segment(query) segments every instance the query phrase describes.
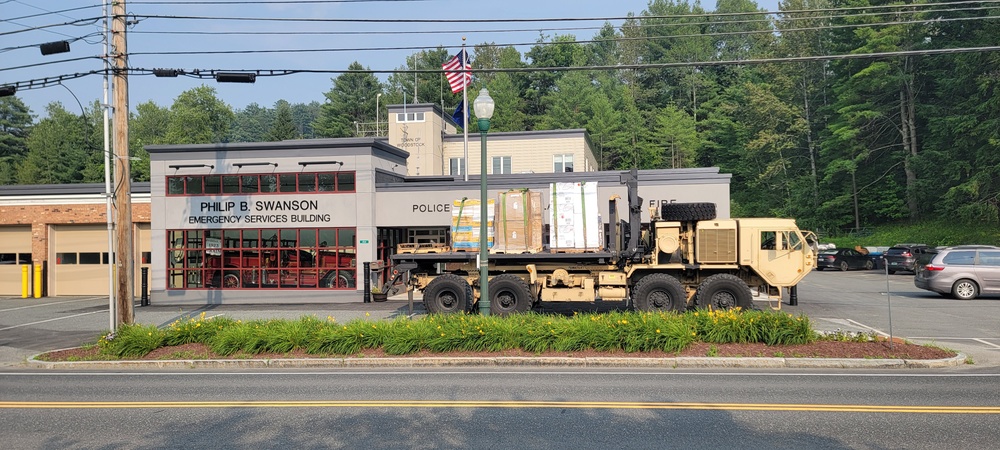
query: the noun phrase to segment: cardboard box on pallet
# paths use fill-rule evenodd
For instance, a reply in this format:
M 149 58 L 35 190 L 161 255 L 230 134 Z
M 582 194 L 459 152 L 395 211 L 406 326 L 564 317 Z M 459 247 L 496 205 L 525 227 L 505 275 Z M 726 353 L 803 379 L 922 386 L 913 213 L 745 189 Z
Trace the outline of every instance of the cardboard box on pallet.
M 603 228 L 598 207 L 597 188 L 597 182 L 575 182 L 573 183 L 551 183 L 551 198 L 549 210 L 550 228 L 550 249 L 554 252 L 577 251 L 599 251 L 602 247 L 601 239 Z
M 456 251 L 474 251 L 479 249 L 481 206 L 480 199 L 465 199 L 453 201 L 451 230 L 452 248 Z M 487 247 L 492 247 L 494 243 L 494 216 L 495 201 L 491 199 L 487 205 Z
M 496 242 L 491 251 L 495 253 L 536 253 L 542 251 L 542 217 L 541 196 L 540 192 L 522 189 L 503 192 L 498 195 L 496 222 Z

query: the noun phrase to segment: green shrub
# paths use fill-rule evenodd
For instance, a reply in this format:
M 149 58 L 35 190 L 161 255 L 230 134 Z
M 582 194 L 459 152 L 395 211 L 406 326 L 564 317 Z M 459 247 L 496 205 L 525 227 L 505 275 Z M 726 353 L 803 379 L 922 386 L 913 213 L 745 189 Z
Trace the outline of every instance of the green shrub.
M 644 352 L 649 351 L 679 352 L 696 340 L 715 344 L 760 342 L 770 345 L 811 343 L 817 337 L 807 318 L 774 311 L 743 311 L 735 309 L 726 311 L 699 310 L 681 314 L 669 313 L 612 312 L 599 314 L 549 315 L 530 313 L 506 317 L 456 314 L 452 315 L 431 315 L 418 319 L 399 318 L 392 320 L 354 320 L 340 325 L 331 317 L 324 321 L 308 315 L 297 320 L 260 320 L 244 322 L 221 317 L 205 320 L 204 315 L 185 321 L 177 321 L 164 330 L 136 325 L 123 327 L 117 335 L 98 342 L 103 353 L 118 358 L 141 356 L 160 346 L 197 342 L 206 343 L 219 355 L 275 353 L 285 353 L 301 349 L 311 354 L 352 355 L 366 349 L 382 348 L 387 354 L 404 355 L 426 350 L 434 352 L 467 351 L 499 352 L 515 349 L 536 353 L 549 351 L 572 352 L 592 349 L 602 351 Z
M 164 345 L 164 333 L 153 325 L 126 324 L 119 327 L 117 333 L 110 333 L 102 337 L 98 342 L 101 353 L 119 359 L 135 358 L 144 356 L 150 352 Z

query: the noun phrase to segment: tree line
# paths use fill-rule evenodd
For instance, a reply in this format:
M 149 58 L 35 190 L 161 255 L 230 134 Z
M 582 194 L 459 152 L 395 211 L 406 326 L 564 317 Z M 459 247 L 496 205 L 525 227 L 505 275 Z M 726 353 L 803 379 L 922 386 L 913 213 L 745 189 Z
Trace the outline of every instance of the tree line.
M 1000 8 L 929 8 L 926 1 L 892 2 L 873 0 L 784 0 L 781 15 L 769 17 L 753 0 L 720 0 L 711 15 L 696 2 L 654 0 L 618 28 L 608 24 L 586 41 L 570 34 L 542 35 L 524 55 L 513 47 L 484 43 L 474 46 L 469 101 L 485 86 L 497 104 L 490 130 L 512 131 L 586 128 L 601 170 L 682 168 L 716 166 L 731 175 L 732 216 L 794 216 L 803 227 L 832 232 L 896 222 L 946 218 L 954 221 L 1000 223 L 1000 103 L 1000 54 L 988 51 L 938 53 L 921 50 L 990 47 L 1000 33 Z M 130 153 L 148 162 L 143 145 L 265 141 L 359 135 L 359 126 L 386 117 L 385 104 L 434 102 L 450 113 L 460 101 L 440 72 L 441 63 L 453 56 L 444 48 L 415 52 L 383 83 L 357 60 L 331 82 L 322 102 L 231 108 L 207 85 L 181 93 L 169 108 L 149 102 L 138 105 L 130 118 Z M 46 118 L 39 120 L 15 97 L 0 98 L 0 184 L 33 184 L 103 181 L 101 112 L 96 101 L 79 116 L 54 103 L 46 106 Z M 133 180 L 149 180 L 148 163 L 133 163 Z M 891 54 L 857 59 L 820 59 L 810 55 Z

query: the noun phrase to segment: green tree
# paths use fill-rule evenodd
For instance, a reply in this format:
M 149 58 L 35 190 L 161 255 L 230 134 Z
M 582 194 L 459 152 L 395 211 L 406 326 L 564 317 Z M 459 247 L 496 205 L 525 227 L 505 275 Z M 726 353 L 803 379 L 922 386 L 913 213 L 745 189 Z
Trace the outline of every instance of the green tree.
M 15 167 L 21 163 L 28 151 L 27 140 L 32 125 L 32 115 L 30 109 L 17 97 L 12 96 L 0 98 L 0 185 L 15 183 Z
M 319 115 L 321 108 L 321 104 L 315 100 L 307 104 L 299 103 L 291 105 L 291 109 L 293 121 L 301 137 L 305 139 L 310 139 L 316 137 L 312 125 Z M 385 117 L 383 113 L 382 117 Z
M 174 102 L 170 109 L 170 121 L 168 125 L 166 136 L 166 143 L 173 144 L 191 144 L 220 143 L 229 141 L 234 114 L 230 106 L 218 98 L 214 88 L 203 85 L 181 93 Z
M 574 35 L 557 35 L 549 42 L 545 42 L 546 36 L 539 37 L 536 44 L 524 55 L 530 62 L 530 67 L 539 68 L 557 68 L 579 66 L 585 64 L 587 60 L 587 49 L 577 42 Z M 529 129 L 534 129 L 537 123 L 542 120 L 548 107 L 545 98 L 555 91 L 557 81 L 568 73 L 564 71 L 551 70 L 547 71 L 535 71 L 528 74 L 528 84 L 524 94 L 527 108 L 528 121 L 527 125 Z
M 97 148 L 92 141 L 93 128 L 91 123 L 84 118 L 66 111 L 60 103 L 54 102 L 46 106 L 47 117 L 36 124 L 27 140 L 28 153 L 18 167 L 18 183 L 23 184 L 54 184 L 77 183 L 85 181 L 82 172 L 95 153 L 103 157 L 102 149 Z
M 234 121 L 232 126 L 231 137 L 231 142 L 258 142 L 264 140 L 274 120 L 274 111 L 261 106 L 256 103 L 250 103 L 246 108 L 235 111 Z
M 381 85 L 375 76 L 358 62 L 353 62 L 348 68 L 348 72 L 342 74 L 333 80 L 333 86 L 331 90 L 324 94 L 327 100 L 321 107 L 320 114 L 313 125 L 317 137 L 347 137 L 356 135 L 355 123 L 375 122 L 376 99 L 381 90 Z
M 299 139 L 300 135 L 293 121 L 290 104 L 286 101 L 280 99 L 275 106 L 276 111 L 274 121 L 270 129 L 265 137 L 265 140 L 275 142 L 284 140 Z

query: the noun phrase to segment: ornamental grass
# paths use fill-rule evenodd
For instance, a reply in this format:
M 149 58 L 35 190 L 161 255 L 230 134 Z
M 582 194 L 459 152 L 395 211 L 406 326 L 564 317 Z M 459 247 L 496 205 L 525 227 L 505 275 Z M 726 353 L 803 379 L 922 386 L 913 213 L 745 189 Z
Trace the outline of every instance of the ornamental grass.
M 807 317 L 772 311 L 731 309 L 723 311 L 699 310 L 682 313 L 662 312 L 621 312 L 562 315 L 530 313 L 503 317 L 458 314 L 426 316 L 412 320 L 404 317 L 388 320 L 355 319 L 342 324 L 330 316 L 325 320 L 312 316 L 304 316 L 296 320 L 266 320 L 244 321 L 223 317 L 206 318 L 204 314 L 175 322 L 161 329 L 150 325 L 123 325 L 116 334 L 103 336 L 97 344 L 103 354 L 116 359 L 139 358 L 159 347 L 201 342 L 220 355 L 284 354 L 298 350 L 320 356 L 347 356 L 371 349 L 381 349 L 389 355 L 406 355 L 424 351 L 443 353 L 456 351 L 497 352 L 516 350 L 538 353 L 550 351 L 569 352 L 588 350 L 615 352 L 679 352 L 694 342 L 721 343 L 763 343 L 769 345 L 802 344 L 818 339 Z

